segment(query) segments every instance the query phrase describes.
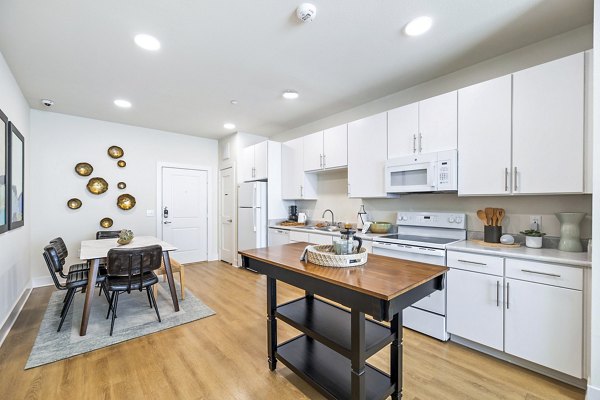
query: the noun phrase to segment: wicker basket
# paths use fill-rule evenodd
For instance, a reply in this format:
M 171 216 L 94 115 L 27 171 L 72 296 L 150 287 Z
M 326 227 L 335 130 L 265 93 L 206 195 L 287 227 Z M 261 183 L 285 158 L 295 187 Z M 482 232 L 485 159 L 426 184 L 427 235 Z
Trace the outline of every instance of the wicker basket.
M 360 266 L 366 263 L 368 254 L 366 249 L 363 246 L 357 254 L 337 255 L 334 252 L 334 247 L 331 245 L 316 245 L 306 247 L 306 257 L 309 262 L 323 266 L 340 268 Z

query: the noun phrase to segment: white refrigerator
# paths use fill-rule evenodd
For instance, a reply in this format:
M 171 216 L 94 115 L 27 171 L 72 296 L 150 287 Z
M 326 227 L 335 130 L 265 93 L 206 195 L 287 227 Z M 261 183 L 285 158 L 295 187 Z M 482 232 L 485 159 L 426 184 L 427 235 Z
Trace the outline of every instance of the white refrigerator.
M 267 246 L 268 223 L 267 204 L 267 182 L 249 182 L 247 183 L 241 183 L 238 188 L 238 250 L 244 250 L 258 248 Z M 241 267 L 241 257 L 239 257 L 238 263 Z

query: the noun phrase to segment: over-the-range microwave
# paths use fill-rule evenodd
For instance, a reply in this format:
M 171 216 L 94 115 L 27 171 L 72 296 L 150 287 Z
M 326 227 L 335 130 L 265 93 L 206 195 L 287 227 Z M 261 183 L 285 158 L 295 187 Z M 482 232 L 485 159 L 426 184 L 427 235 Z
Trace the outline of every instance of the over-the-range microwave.
M 385 180 L 386 192 L 393 193 L 434 192 L 445 192 L 457 190 L 457 150 L 450 150 L 438 152 L 418 154 L 387 160 L 385 170 Z

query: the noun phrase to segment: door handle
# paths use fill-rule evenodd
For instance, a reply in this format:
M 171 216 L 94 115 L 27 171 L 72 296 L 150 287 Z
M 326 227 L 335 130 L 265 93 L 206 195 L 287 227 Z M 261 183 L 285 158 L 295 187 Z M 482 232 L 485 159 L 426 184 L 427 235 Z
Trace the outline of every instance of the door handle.
M 323 158 L 323 168 L 327 167 L 326 166 L 326 156 L 324 153 Z
M 170 224 L 173 222 L 169 221 L 164 221 L 163 224 L 167 225 L 165 224 Z
M 515 165 L 514 170 L 514 190 L 516 191 L 518 190 L 517 181 L 517 168 Z
M 478 262 L 467 260 L 461 259 L 456 260 L 463 263 L 478 265 L 482 266 L 486 266 L 488 264 L 484 263 Z
M 508 310 L 509 308 L 509 282 L 507 282 L 507 287 L 506 294 L 507 292 L 506 304 Z
M 505 191 L 509 192 L 508 183 L 508 168 L 505 168 Z
M 414 134 L 413 137 L 413 153 L 416 153 L 416 134 Z
M 422 153 L 422 135 L 423 134 L 419 133 L 419 153 Z
M 232 221 L 232 219 L 228 219 L 225 221 L 231 223 Z
M 320 168 L 323 168 L 323 156 L 324 155 L 320 154 Z
M 497 281 L 496 290 L 497 299 L 496 304 L 497 302 L 497 307 L 499 307 L 499 295 L 500 287 L 500 283 L 501 282 Z

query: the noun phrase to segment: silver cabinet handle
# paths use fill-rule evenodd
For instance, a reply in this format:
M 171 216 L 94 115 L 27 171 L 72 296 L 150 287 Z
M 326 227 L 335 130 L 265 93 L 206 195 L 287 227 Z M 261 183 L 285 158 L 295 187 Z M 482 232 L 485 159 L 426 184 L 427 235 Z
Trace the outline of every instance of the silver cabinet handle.
M 419 153 L 423 152 L 422 151 L 422 135 L 423 134 L 419 133 Z
M 499 295 L 500 287 L 500 283 L 501 282 L 497 281 L 496 293 L 497 297 L 497 307 L 499 307 Z
M 561 275 L 560 274 L 548 273 L 536 271 L 524 269 L 521 269 L 522 272 L 547 276 L 554 277 L 561 277 Z
M 320 168 L 323 168 L 323 156 L 324 155 L 320 154 Z
M 518 190 L 517 181 L 517 168 L 515 165 L 514 170 L 514 190 L 516 191 Z
M 508 168 L 505 168 L 505 191 L 509 192 L 508 183 Z
M 303 198 L 303 187 L 304 186 L 300 185 L 300 197 Z
M 509 287 L 509 282 L 507 282 L 507 291 L 506 289 L 507 296 L 506 301 L 507 309 L 509 309 L 509 291 L 510 285 Z
M 414 134 L 413 137 L 413 153 L 416 153 L 416 134 Z
M 352 184 L 348 183 L 348 193 L 347 193 L 350 197 L 351 193 L 351 185 Z
M 327 167 L 326 166 L 326 156 L 324 153 L 323 158 L 323 168 Z
M 165 224 L 170 224 L 173 222 L 169 221 L 164 221 L 163 224 L 167 225 Z
M 488 264 L 484 263 L 478 262 L 466 260 L 460 259 L 457 260 L 460 262 L 470 264 L 478 265 L 482 266 L 486 266 Z

